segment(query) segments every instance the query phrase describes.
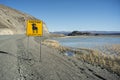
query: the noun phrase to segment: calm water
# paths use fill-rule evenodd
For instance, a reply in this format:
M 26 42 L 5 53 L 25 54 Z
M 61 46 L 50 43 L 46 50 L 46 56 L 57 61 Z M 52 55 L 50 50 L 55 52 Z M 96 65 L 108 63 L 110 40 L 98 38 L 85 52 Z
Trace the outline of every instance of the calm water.
M 61 45 L 70 47 L 79 48 L 93 48 L 100 47 L 105 45 L 120 44 L 120 36 L 116 37 L 117 36 L 83 36 L 79 37 L 75 37 L 63 38 L 55 38 L 55 40 L 59 41 Z

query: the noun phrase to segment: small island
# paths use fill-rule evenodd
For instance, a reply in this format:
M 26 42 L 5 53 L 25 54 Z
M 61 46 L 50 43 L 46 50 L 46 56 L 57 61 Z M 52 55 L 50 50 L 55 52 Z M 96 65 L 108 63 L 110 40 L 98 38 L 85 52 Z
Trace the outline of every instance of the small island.
M 91 36 L 92 34 L 92 36 L 105 35 L 120 35 L 120 32 L 107 31 L 73 31 L 69 33 L 68 32 L 67 36 L 78 36 L 82 35 Z

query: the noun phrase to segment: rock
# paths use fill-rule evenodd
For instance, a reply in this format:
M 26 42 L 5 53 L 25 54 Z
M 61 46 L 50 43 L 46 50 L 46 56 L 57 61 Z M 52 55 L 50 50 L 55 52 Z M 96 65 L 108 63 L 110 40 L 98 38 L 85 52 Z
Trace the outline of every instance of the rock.
M 30 19 L 34 19 L 39 20 L 34 17 L 25 13 L 23 13 L 14 9 L 13 9 L 9 7 L 3 6 L 5 5 L 0 5 L 0 35 L 4 35 L 17 34 L 25 34 L 26 28 L 26 21 Z M 43 34 L 44 36 L 48 36 L 49 34 L 49 32 L 47 28 L 45 23 L 43 21 Z

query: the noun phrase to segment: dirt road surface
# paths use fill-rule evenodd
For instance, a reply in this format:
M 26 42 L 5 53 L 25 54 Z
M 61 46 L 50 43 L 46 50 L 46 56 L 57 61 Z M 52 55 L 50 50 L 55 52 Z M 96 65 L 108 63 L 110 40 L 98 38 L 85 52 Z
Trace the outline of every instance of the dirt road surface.
M 34 37 L 30 37 L 29 40 L 29 48 L 28 50 L 27 43 L 28 39 L 26 36 L 22 35 L 17 35 L 13 36 L 0 36 L 0 80 L 120 80 L 120 77 L 115 74 L 108 71 L 97 66 L 93 66 L 87 63 L 80 61 L 79 61 L 73 57 L 64 56 L 58 53 L 60 52 L 52 48 L 42 45 L 42 55 L 41 62 L 39 62 L 40 58 L 40 44 L 34 41 Z

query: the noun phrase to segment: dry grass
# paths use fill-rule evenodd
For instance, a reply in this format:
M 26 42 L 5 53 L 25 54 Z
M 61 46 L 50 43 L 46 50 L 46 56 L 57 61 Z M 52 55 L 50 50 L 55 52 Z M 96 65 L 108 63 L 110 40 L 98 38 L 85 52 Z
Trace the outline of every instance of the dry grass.
M 109 47 L 107 45 L 106 48 L 111 53 L 112 50 L 112 55 L 104 53 L 100 51 L 96 50 L 92 50 L 88 51 L 91 53 L 87 54 L 79 54 L 81 53 L 76 54 L 76 57 L 81 60 L 85 61 L 94 65 L 98 65 L 107 69 L 118 74 L 119 76 L 120 74 L 120 45 L 113 45 Z M 116 54 L 117 52 L 117 56 Z
M 89 63 L 94 65 L 98 65 L 109 70 L 110 71 L 117 73 L 119 76 L 120 74 L 120 45 L 115 45 L 107 46 L 109 45 L 102 47 L 105 49 L 103 50 L 99 50 L 101 51 L 96 50 L 86 49 L 77 49 L 77 50 L 66 47 L 61 46 L 57 41 L 51 40 L 46 40 L 41 43 L 43 44 L 50 47 L 57 49 L 62 53 L 64 53 L 66 51 L 71 51 L 75 53 L 75 57 L 80 60 L 82 60 Z M 108 53 L 105 53 L 106 52 Z M 109 53 L 111 54 L 108 54 Z
M 114 45 L 107 45 L 105 46 L 106 52 L 108 52 L 113 55 L 119 55 L 120 57 L 120 45 L 118 44 Z

